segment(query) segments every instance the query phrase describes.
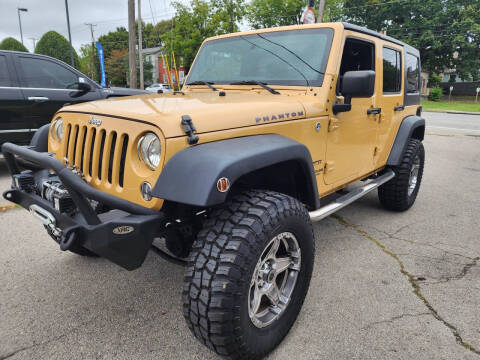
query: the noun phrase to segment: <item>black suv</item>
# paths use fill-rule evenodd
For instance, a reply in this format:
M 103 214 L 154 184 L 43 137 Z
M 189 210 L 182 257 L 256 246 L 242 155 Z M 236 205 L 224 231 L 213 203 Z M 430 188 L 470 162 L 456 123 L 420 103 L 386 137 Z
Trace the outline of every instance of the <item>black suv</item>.
M 143 94 L 147 94 L 147 91 L 134 89 L 120 88 L 103 88 L 83 74 L 72 67 L 57 59 L 42 55 L 10 51 L 0 51 L 0 145 L 7 141 L 19 144 L 28 144 L 36 130 L 43 125 L 50 122 L 54 113 L 64 105 L 101 99 L 116 96 L 125 96 Z

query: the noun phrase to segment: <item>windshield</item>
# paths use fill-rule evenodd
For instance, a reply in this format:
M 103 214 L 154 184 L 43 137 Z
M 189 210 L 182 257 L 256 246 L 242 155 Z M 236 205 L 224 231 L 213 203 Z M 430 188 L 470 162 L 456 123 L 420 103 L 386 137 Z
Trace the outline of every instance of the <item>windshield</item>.
M 333 30 L 327 28 L 317 29 L 293 30 L 239 36 L 209 41 L 203 45 L 191 70 L 187 82 L 206 81 L 221 84 L 243 81 L 259 81 L 267 84 L 282 85 L 300 85 L 321 86 L 333 36 Z

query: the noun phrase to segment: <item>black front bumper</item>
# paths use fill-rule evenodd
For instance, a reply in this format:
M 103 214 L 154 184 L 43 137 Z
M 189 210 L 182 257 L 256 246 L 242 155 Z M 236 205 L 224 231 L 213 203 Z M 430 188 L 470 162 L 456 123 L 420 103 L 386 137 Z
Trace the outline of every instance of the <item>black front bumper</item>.
M 19 174 L 27 173 L 33 177 L 35 185 L 23 188 L 13 181 L 11 189 L 4 192 L 4 198 L 25 208 L 42 221 L 50 235 L 59 243 L 62 250 L 70 250 L 80 247 L 84 247 L 93 252 L 110 260 L 128 270 L 132 270 L 141 266 L 152 244 L 153 238 L 158 235 L 165 222 L 165 215 L 161 212 L 156 212 L 141 206 L 100 191 L 92 187 L 49 153 L 41 153 L 26 147 L 7 143 L 2 145 L 2 151 L 13 179 Z M 75 214 L 71 215 L 59 212 L 50 201 L 45 200 L 36 190 L 44 179 L 48 178 L 51 170 L 55 173 L 70 195 L 76 208 Z M 91 199 L 113 210 L 97 214 L 91 204 Z M 26 170 L 21 171 L 19 164 Z

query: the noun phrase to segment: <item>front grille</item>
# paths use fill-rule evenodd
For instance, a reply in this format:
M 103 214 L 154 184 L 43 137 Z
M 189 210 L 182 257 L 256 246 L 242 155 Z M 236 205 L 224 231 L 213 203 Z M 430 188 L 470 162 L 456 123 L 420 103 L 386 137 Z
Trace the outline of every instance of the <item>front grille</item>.
M 148 182 L 154 186 L 161 172 L 163 161 L 156 171 L 152 171 L 143 163 L 139 159 L 137 153 L 137 142 L 145 132 L 154 132 L 163 140 L 162 134 L 154 124 L 139 124 L 139 122 L 102 115 L 95 116 L 95 120 L 99 120 L 99 125 L 90 123 L 91 115 L 86 113 L 60 112 L 64 126 L 64 134 L 62 142 L 58 142 L 53 139 L 49 140 L 49 151 L 53 153 L 58 160 L 68 163 L 68 167 L 76 166 L 84 175 L 84 180 L 95 189 L 158 211 L 163 205 L 163 199 L 154 198 L 149 201 L 145 201 L 140 190 L 143 183 Z M 166 154 L 164 147 L 162 153 Z
M 65 132 L 64 151 L 65 157 L 68 161 L 69 166 L 74 166 L 82 172 L 86 176 L 87 180 L 97 180 L 101 183 L 117 184 L 123 188 L 126 162 L 126 155 L 129 138 L 127 134 L 117 134 L 115 130 L 109 131 L 95 128 L 84 125 L 72 124 L 68 124 Z

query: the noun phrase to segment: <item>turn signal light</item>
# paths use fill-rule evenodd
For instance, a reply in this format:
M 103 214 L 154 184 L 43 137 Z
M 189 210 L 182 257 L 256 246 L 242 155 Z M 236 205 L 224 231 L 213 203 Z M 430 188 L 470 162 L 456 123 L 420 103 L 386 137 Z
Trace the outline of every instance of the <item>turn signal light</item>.
M 217 182 L 217 187 L 218 191 L 223 192 L 227 192 L 230 187 L 230 183 L 228 179 L 229 178 L 223 177 L 221 178 L 219 178 Z

